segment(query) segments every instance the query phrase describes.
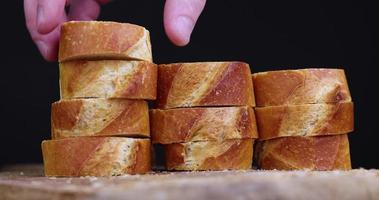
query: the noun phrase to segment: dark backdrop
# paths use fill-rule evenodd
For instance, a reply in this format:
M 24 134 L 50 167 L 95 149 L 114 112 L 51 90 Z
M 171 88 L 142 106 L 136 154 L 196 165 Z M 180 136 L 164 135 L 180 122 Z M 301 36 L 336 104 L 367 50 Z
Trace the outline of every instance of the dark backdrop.
M 281 69 L 313 67 L 342 67 L 346 70 L 356 108 L 356 131 L 350 136 L 353 167 L 379 168 L 379 128 L 377 96 L 378 90 L 378 41 L 379 35 L 375 12 L 377 7 L 362 1 L 308 1 L 213 0 L 209 0 L 196 28 L 189 46 L 182 48 L 173 46 L 165 36 L 162 21 L 164 0 L 119 0 L 103 7 L 100 19 L 136 23 L 144 26 L 151 31 L 154 59 L 156 63 L 164 63 L 182 61 L 200 61 L 241 60 L 251 64 L 253 72 Z M 50 137 L 50 104 L 59 99 L 58 76 L 58 63 L 48 63 L 43 60 L 31 40 L 25 27 L 22 1 L 18 0 L 2 1 L 1 21 L 0 112 L 0 164 L 41 162 L 40 142 Z

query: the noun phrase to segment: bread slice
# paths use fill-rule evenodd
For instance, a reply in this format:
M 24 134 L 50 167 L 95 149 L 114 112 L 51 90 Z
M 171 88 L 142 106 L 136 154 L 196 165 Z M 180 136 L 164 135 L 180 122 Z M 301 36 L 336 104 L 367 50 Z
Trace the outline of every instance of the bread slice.
M 255 106 L 253 88 L 250 68 L 248 64 L 241 62 L 200 62 L 198 63 L 186 63 L 164 64 L 158 66 L 158 95 L 156 103 L 157 108 L 163 108 L 161 109 L 184 107 L 207 106 Z
M 72 21 L 63 24 L 61 28 L 61 33 L 59 51 L 59 61 L 62 62 L 70 60 L 118 59 L 129 60 L 143 60 L 152 62 L 152 53 L 149 32 L 143 27 L 134 24 L 110 22 L 90 21 Z
M 128 174 L 137 174 L 149 172 L 151 168 L 150 141 L 149 139 L 136 139 L 117 137 L 80 137 L 76 138 L 70 138 L 58 140 L 46 140 L 42 142 L 42 147 L 45 175 L 48 176 L 70 176 L 74 177 L 81 176 L 110 176 Z
M 74 100 L 61 100 L 52 104 L 51 118 L 52 136 L 53 139 L 82 136 L 119 136 L 148 137 L 150 136 L 148 107 L 147 102 L 143 101 L 120 99 L 78 99 Z
M 318 137 L 290 137 L 280 138 L 258 142 L 256 149 L 258 165 L 261 169 L 270 170 L 274 169 L 281 170 L 301 170 L 305 169 L 316 170 L 347 170 L 351 169 L 351 165 L 349 147 L 349 143 L 347 135 L 322 136 Z
M 292 136 L 313 136 L 328 135 L 345 134 L 353 131 L 354 127 L 354 111 L 352 102 L 343 102 L 345 103 L 321 104 L 293 105 L 287 106 L 276 106 L 257 108 L 255 109 L 256 113 L 258 128 L 261 141 L 274 138 Z
M 253 78 L 256 102 L 258 107 L 266 106 L 289 105 L 320 103 L 327 103 L 348 102 L 352 100 L 350 94 L 344 70 L 340 69 L 303 69 L 299 70 L 292 70 L 272 71 L 253 74 Z
M 252 108 L 247 106 L 242 107 L 228 107 L 206 108 L 181 108 L 165 110 L 156 109 L 150 110 L 151 134 L 153 143 L 159 143 L 164 144 L 188 142 L 193 141 L 220 140 L 233 139 L 257 138 L 258 134 L 254 112 Z
M 60 86 L 61 98 L 65 99 L 80 98 L 117 98 L 140 99 L 147 99 L 152 100 L 156 98 L 157 76 L 157 65 L 148 62 L 140 61 L 105 60 L 99 61 L 72 61 L 60 63 Z
M 223 170 L 231 169 L 238 170 L 244 170 L 252 168 L 253 146 L 254 139 L 233 139 L 235 140 L 213 141 L 204 141 L 170 144 L 164 145 L 165 149 L 166 166 L 168 170 Z

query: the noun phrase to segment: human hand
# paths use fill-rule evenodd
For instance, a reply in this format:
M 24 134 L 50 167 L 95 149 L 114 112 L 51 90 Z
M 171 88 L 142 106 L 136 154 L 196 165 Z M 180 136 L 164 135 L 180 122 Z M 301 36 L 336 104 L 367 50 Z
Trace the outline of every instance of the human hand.
M 97 18 L 100 12 L 100 6 L 111 1 L 109 0 L 24 0 L 24 9 L 27 27 L 33 40 L 44 58 L 49 61 L 54 61 L 57 59 L 58 45 L 60 33 L 60 27 L 63 22 L 74 20 L 93 20 Z M 164 25 L 166 33 L 169 38 L 175 45 L 184 46 L 189 42 L 191 34 L 196 22 L 202 11 L 205 5 L 206 0 L 166 0 L 164 11 Z M 68 14 L 65 9 L 66 5 L 70 6 Z

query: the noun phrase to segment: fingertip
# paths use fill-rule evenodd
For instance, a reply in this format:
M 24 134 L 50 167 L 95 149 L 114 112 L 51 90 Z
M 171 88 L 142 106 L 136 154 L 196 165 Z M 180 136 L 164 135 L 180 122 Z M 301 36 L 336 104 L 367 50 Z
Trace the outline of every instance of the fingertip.
M 39 3 L 43 3 L 43 0 L 39 1 L 40 0 L 24 0 L 24 9 L 25 15 L 26 25 L 31 37 L 44 59 L 48 61 L 56 61 L 57 59 L 60 30 L 59 26 L 54 27 L 45 34 L 41 34 L 38 30 L 37 19 L 37 8 Z M 55 0 L 56 2 L 61 1 L 66 1 L 64 0 Z
M 39 0 L 38 2 L 36 14 L 36 21 L 37 31 L 41 34 L 46 34 L 51 32 L 58 26 L 65 21 L 67 21 L 67 17 L 65 12 L 65 8 L 66 0 L 53 0 L 55 1 L 47 0 Z
M 51 33 L 44 35 L 38 34 L 34 39 L 35 42 L 41 54 L 46 61 L 48 61 L 52 62 L 57 60 L 58 55 L 59 43 L 60 31 L 60 27 L 58 27 L 51 32 Z
M 199 16 L 204 8 L 206 0 L 180 0 L 182 1 L 174 0 L 166 0 L 164 11 L 164 28 L 166 33 L 168 37 L 175 45 L 179 46 L 183 46 L 187 45 L 190 41 L 191 35 Z
M 80 1 L 76 1 L 72 2 L 70 6 L 69 17 L 70 20 L 77 20 L 84 21 L 97 19 L 97 18 L 100 13 L 101 8 L 98 0 L 82 0 Z M 106 3 L 106 1 L 101 2 L 104 3 Z
M 36 41 L 36 44 L 41 54 L 46 61 L 53 62 L 57 60 L 57 49 L 58 49 L 56 44 L 47 44 L 46 42 L 42 41 Z
M 195 23 L 191 18 L 184 16 L 180 16 L 175 19 L 171 19 L 166 21 L 165 26 L 165 31 L 167 35 L 171 42 L 178 46 L 186 46 L 190 41 L 190 39 Z

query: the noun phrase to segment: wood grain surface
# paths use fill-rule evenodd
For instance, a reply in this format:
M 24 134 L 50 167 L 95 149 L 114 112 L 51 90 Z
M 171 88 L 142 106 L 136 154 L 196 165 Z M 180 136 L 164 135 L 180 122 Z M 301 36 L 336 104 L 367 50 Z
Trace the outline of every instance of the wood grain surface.
M 257 170 L 241 171 L 199 172 L 170 172 L 154 173 L 146 175 L 133 175 L 109 178 L 84 177 L 80 178 L 47 178 L 42 176 L 42 166 L 22 166 L 0 169 L 0 199 L 36 199 L 40 200 L 49 199 L 178 199 L 182 200 L 187 199 L 259 199 L 305 199 L 310 200 L 317 199 L 379 199 L 379 171 L 359 169 L 345 172 L 341 171 L 318 172 L 306 171 L 261 171 Z

